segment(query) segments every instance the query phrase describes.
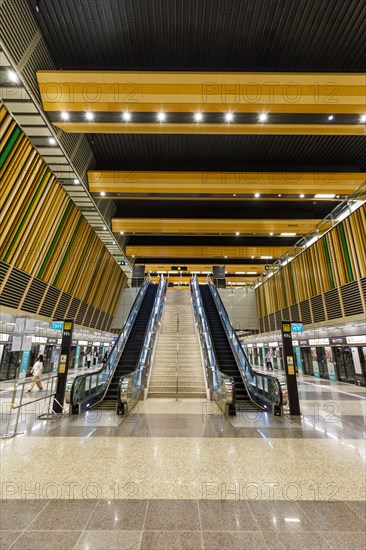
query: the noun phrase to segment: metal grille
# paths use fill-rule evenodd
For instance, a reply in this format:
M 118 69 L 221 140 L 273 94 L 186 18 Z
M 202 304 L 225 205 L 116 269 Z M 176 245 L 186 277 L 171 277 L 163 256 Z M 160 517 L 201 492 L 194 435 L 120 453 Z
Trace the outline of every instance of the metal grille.
M 18 308 L 25 291 L 30 279 L 30 275 L 26 273 L 15 268 L 13 268 L 8 278 L 1 294 L 0 301 L 0 305 L 1 305 L 16 309 Z
M 77 312 L 77 311 L 79 307 L 80 301 L 79 299 L 74 297 L 71 301 L 70 304 L 66 317 L 71 319 L 75 319 Z
M 332 290 L 324 293 L 324 299 L 327 315 L 328 320 L 333 319 L 342 318 L 342 312 L 339 293 L 339 289 L 336 288 Z
M 100 310 L 99 309 L 95 309 L 95 310 L 92 317 L 90 326 L 93 327 L 97 327 L 98 323 L 98 318 L 100 314 Z
M 270 328 L 269 322 L 269 318 L 270 317 L 266 316 L 264 318 L 264 330 L 265 332 L 269 332 Z
M 65 318 L 66 312 L 68 307 L 71 300 L 71 296 L 68 294 L 64 292 L 61 297 L 57 306 L 56 310 L 54 314 L 55 317 L 60 319 Z
M 90 305 L 85 316 L 83 323 L 86 326 L 91 326 L 91 321 L 94 311 L 94 307 Z
M 47 290 L 46 294 L 39 312 L 40 315 L 43 315 L 48 317 L 52 317 L 53 311 L 54 309 L 60 294 L 60 290 L 52 286 L 49 286 Z
M 259 319 L 260 331 L 262 334 L 264 331 L 264 319 L 263 317 Z
M 10 266 L 4 262 L 0 261 L 0 287 L 2 285 L 7 273 Z
M 299 304 L 294 304 L 290 306 L 291 316 L 291 321 L 296 322 L 300 322 Z
M 325 321 L 325 314 L 323 301 L 323 297 L 322 295 L 318 295 L 311 298 L 311 304 L 314 322 L 320 322 Z
M 271 332 L 276 330 L 275 318 L 275 314 L 273 313 L 272 312 L 269 316 L 269 324 Z
M 101 312 L 101 314 L 98 321 L 99 328 L 102 330 L 104 330 L 104 325 L 106 314 L 105 312 Z
M 33 313 L 36 313 L 42 300 L 44 294 L 47 288 L 47 284 L 43 281 L 39 279 L 34 278 L 31 283 L 24 301 L 22 305 L 22 310 Z
M 312 319 L 309 300 L 305 300 L 305 301 L 300 302 L 300 306 L 301 318 L 302 322 L 304 325 L 312 323 Z
M 88 306 L 88 304 L 84 302 L 82 302 L 79 309 L 75 323 L 78 324 L 82 325 L 86 310 Z
M 290 312 L 288 307 L 287 307 L 282 310 L 282 319 L 286 321 L 291 320 L 290 317 Z
M 277 330 L 281 330 L 282 312 L 281 310 L 278 310 L 275 314 Z
M 345 315 L 346 317 L 363 313 L 363 306 L 358 281 L 354 281 L 345 285 L 341 286 L 341 292 Z
M 366 277 L 361 279 L 361 287 L 364 300 L 365 304 L 366 302 Z

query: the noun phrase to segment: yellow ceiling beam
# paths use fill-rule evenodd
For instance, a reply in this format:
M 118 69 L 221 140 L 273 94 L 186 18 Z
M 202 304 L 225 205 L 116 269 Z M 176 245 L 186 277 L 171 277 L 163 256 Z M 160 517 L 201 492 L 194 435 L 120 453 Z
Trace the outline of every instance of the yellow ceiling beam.
M 44 109 L 49 112 L 62 111 L 82 111 L 86 110 L 116 112 L 126 109 L 141 112 L 155 112 L 162 108 L 170 112 L 190 112 L 198 110 L 209 112 L 224 112 L 231 109 L 236 112 L 325 113 L 348 113 L 363 114 L 366 101 L 366 83 L 364 74 L 346 73 L 231 73 L 167 72 L 76 71 L 38 71 L 37 76 Z
M 115 218 L 112 221 L 112 232 L 123 232 L 127 234 L 135 233 L 138 234 L 180 234 L 184 235 L 191 234 L 213 234 L 234 235 L 238 232 L 245 234 L 267 235 L 271 232 L 278 234 L 282 232 L 289 232 L 299 234 L 307 233 L 321 221 L 314 219 L 303 219 L 299 220 L 283 219 L 195 219 L 148 218 L 127 218 L 123 219 Z
M 98 171 L 90 170 L 88 174 L 89 190 L 93 193 L 104 192 L 110 194 L 149 194 L 153 193 L 181 195 L 214 194 L 252 194 L 256 192 L 263 194 L 308 194 L 313 195 L 320 192 L 347 195 L 351 193 L 364 182 L 365 177 L 364 173 L 314 172 L 211 172 L 202 171 L 198 172 L 154 171 Z
M 205 258 L 213 259 L 217 258 L 217 263 L 222 264 L 228 262 L 232 259 L 246 258 L 250 259 L 257 258 L 261 256 L 270 256 L 275 259 L 284 255 L 288 251 L 288 246 L 275 246 L 271 247 L 267 246 L 224 246 L 220 245 L 204 246 L 148 245 L 127 245 L 125 249 L 126 255 L 130 257 L 149 258 L 182 258 L 183 262 L 187 258 L 200 258 L 204 261 Z
M 134 134 L 178 134 L 189 135 L 193 134 L 206 135 L 357 135 L 361 136 L 366 135 L 366 126 L 361 124 L 354 125 L 350 124 L 238 124 L 232 123 L 208 124 L 202 123 L 198 124 L 186 123 L 135 123 L 103 122 L 99 123 L 93 122 L 67 122 L 62 121 L 52 123 L 65 132 L 73 133 Z

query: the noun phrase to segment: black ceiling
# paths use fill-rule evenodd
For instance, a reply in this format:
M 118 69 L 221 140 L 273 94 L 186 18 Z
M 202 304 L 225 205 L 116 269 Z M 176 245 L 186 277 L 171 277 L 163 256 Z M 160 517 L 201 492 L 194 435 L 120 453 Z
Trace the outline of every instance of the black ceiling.
M 39 12 L 35 11 L 36 0 L 29 0 L 57 67 L 61 69 L 121 70 L 126 69 L 176 70 L 308 71 L 312 72 L 323 71 L 359 72 L 363 70 L 366 57 L 366 3 L 362 0 L 67 0 L 39 0 Z
M 288 217 L 295 219 L 323 219 L 339 203 L 335 201 L 281 201 L 281 209 L 278 201 L 265 201 L 257 200 L 243 201 L 239 199 L 235 201 L 229 200 L 224 201 L 218 200 L 198 200 L 194 201 L 184 200 L 140 200 L 119 200 L 116 217 L 125 218 L 195 218 L 208 219 L 212 218 L 223 219 L 282 219 Z
M 262 172 L 267 170 L 282 171 L 362 171 L 366 171 L 366 155 L 365 138 L 361 136 L 328 136 L 312 135 L 308 136 L 272 135 L 146 135 L 131 134 L 127 135 L 89 134 L 88 136 L 98 162 L 99 169 L 147 170 L 171 170 L 258 171 Z

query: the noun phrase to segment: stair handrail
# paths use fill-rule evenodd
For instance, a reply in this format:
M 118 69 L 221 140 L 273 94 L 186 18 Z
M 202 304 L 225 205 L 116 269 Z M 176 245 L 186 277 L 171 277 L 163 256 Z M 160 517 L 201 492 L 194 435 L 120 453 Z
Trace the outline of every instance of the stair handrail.
M 230 404 L 233 408 L 235 405 L 235 390 L 234 379 L 220 370 L 218 362 L 213 344 L 213 340 L 203 304 L 201 295 L 199 289 L 199 284 L 196 275 L 194 275 L 191 280 L 190 285 L 194 314 L 200 338 L 201 346 L 206 363 L 205 372 L 210 392 L 214 392 L 220 395 L 222 387 L 222 380 L 230 381 L 230 389 L 231 393 Z
M 123 327 L 110 352 L 105 363 L 98 369 L 91 372 L 84 373 L 76 376 L 71 387 L 70 398 L 71 410 L 74 414 L 78 414 L 84 402 L 90 399 L 92 403 L 86 405 L 86 409 L 102 401 L 115 371 L 126 344 L 151 279 L 146 277 L 134 301 Z M 84 395 L 88 391 L 88 395 Z
M 157 330 L 159 325 L 162 314 L 167 286 L 167 282 L 162 274 L 160 277 L 158 287 L 151 312 L 149 321 L 146 328 L 140 355 L 136 369 L 127 374 L 121 376 L 118 383 L 117 400 L 117 412 L 123 410 L 123 405 L 126 404 L 124 386 L 123 380 L 128 377 L 132 377 L 132 389 L 133 397 L 140 391 L 144 391 L 150 366 L 149 359 L 152 357 L 156 341 Z
M 242 378 L 248 393 L 249 397 L 252 401 L 276 416 L 283 414 L 283 409 L 284 401 L 283 397 L 282 386 L 279 379 L 274 374 L 261 373 L 253 369 L 247 357 L 244 349 L 231 322 L 228 314 L 216 287 L 211 278 L 208 276 L 207 281 L 218 312 L 222 321 L 225 332 L 227 336 Z

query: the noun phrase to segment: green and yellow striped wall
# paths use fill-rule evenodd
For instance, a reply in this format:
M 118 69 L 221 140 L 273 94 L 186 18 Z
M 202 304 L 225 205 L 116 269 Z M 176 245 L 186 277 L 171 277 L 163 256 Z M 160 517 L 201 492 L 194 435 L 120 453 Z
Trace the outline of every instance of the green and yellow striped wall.
M 334 300 L 334 311 L 337 310 L 337 294 L 339 299 L 340 317 L 346 317 L 355 314 L 365 312 L 366 270 L 366 208 L 364 204 L 361 207 L 304 251 L 291 262 L 282 268 L 256 290 L 258 313 L 260 319 L 265 320 L 269 316 L 275 314 L 279 320 L 278 311 L 291 317 L 291 307 L 293 313 L 297 313 L 296 303 L 300 306 L 310 299 L 310 309 L 321 310 L 316 314 L 312 311 L 312 322 L 318 322 L 317 315 L 322 316 L 323 308 L 325 320 L 336 318 L 333 313 L 328 314 L 329 305 L 326 300 Z M 266 328 L 273 329 L 273 324 L 267 319 Z M 299 307 L 298 318 L 293 320 L 300 320 L 301 314 L 301 307 Z M 352 299 L 355 306 L 357 301 L 358 306 L 352 309 Z
M 108 328 L 118 300 L 126 282 L 126 278 L 109 253 L 47 166 L 36 150 L 3 105 L 0 110 L 1 138 L 1 154 L 0 158 L 1 180 L 1 212 L 0 229 L 1 233 L 0 252 L 3 276 L 0 289 L 4 289 L 10 274 L 4 270 L 6 266 L 29 275 L 31 279 L 37 279 L 58 290 L 65 296 L 76 299 L 76 303 L 84 304 L 83 311 L 91 307 L 100 314 L 92 314 L 94 326 L 98 328 Z M 25 300 L 23 295 L 16 307 L 20 309 Z M 90 315 L 85 315 L 83 319 L 89 319 Z M 97 317 L 104 322 L 98 322 Z

